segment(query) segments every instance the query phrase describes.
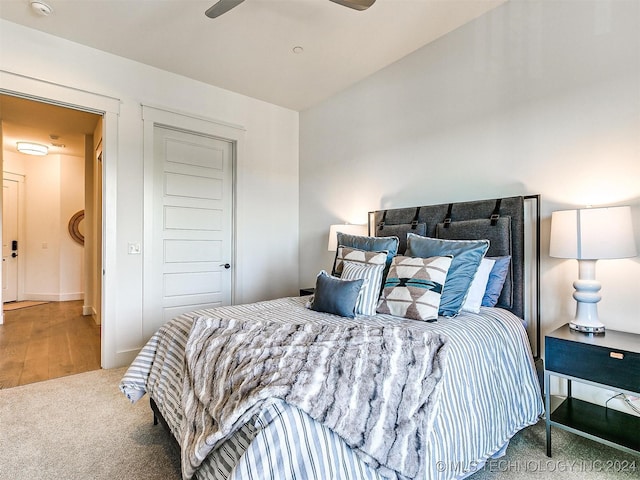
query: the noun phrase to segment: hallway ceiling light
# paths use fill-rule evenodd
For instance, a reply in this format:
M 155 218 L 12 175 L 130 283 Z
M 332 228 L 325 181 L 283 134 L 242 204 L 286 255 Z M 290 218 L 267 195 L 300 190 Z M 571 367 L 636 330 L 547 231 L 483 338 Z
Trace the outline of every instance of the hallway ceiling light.
M 21 153 L 32 155 L 43 156 L 48 154 L 48 147 L 44 145 L 34 143 L 26 142 L 17 142 L 17 150 Z

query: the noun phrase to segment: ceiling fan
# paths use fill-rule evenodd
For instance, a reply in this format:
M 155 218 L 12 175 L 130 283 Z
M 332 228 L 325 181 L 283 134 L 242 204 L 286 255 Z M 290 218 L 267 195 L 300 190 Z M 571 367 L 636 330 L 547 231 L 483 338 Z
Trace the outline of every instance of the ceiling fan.
M 243 2 L 245 0 L 219 0 L 207 10 L 206 9 L 205 15 L 210 18 L 215 18 L 223 14 Z M 365 10 L 374 4 L 376 0 L 329 0 L 335 3 L 360 11 Z

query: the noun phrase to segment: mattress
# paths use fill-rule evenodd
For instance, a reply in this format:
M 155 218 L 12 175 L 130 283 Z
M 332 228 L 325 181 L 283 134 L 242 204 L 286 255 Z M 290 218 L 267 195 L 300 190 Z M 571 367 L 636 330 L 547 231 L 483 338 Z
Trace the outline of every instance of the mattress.
M 143 348 L 122 379 L 120 388 L 133 403 L 147 393 L 152 397 L 175 437 L 181 438 L 184 419 L 181 402 L 185 347 L 194 319 L 201 317 L 256 318 L 278 322 L 321 322 L 335 325 L 356 322 L 377 326 L 394 324 L 418 331 L 430 330 L 448 337 L 449 347 L 434 423 L 425 442 L 428 460 L 427 477 L 433 479 L 463 478 L 480 468 L 487 459 L 502 453 L 511 437 L 521 429 L 536 423 L 543 411 L 542 399 L 527 335 L 520 319 L 505 309 L 482 307 L 479 314 L 463 313 L 453 318 L 442 318 L 432 323 L 403 319 L 389 315 L 359 316 L 353 319 L 318 313 L 306 308 L 307 298 L 291 297 L 244 305 L 230 306 L 192 312 L 175 318 L 158 330 Z M 195 478 L 220 480 L 301 478 L 306 479 L 383 479 L 382 475 L 353 451 L 339 436 L 300 410 L 278 399 L 273 399 L 209 456 L 196 473 Z

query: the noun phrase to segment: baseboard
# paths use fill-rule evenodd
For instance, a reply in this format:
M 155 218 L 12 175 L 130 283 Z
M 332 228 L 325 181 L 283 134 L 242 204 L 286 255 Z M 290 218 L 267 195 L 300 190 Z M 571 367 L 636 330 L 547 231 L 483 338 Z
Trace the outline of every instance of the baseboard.
M 22 300 L 42 301 L 51 302 L 60 302 L 69 301 L 84 300 L 84 295 L 83 291 L 78 293 L 54 294 L 26 293 L 24 293 Z
M 102 368 L 106 369 L 123 367 L 128 366 L 133 362 L 139 353 L 142 348 L 141 346 L 140 348 L 117 351 L 111 359 L 111 363 L 105 362 L 104 355 L 104 349 L 103 352 L 103 357 Z
M 58 301 L 71 301 L 82 300 L 84 299 L 84 295 L 83 291 L 78 293 L 73 293 L 63 294 L 59 295 L 60 300 Z
M 95 316 L 96 314 L 95 310 L 94 309 L 91 305 L 83 305 L 82 315 L 85 316 Z

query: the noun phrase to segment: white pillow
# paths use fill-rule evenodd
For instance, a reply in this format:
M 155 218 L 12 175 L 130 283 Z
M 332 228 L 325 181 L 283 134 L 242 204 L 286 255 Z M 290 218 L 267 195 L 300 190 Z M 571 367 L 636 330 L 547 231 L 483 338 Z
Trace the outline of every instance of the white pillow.
M 494 259 L 483 258 L 472 282 L 466 298 L 462 306 L 462 310 L 474 313 L 479 313 L 482 301 L 486 288 L 489 276 L 495 263 Z

